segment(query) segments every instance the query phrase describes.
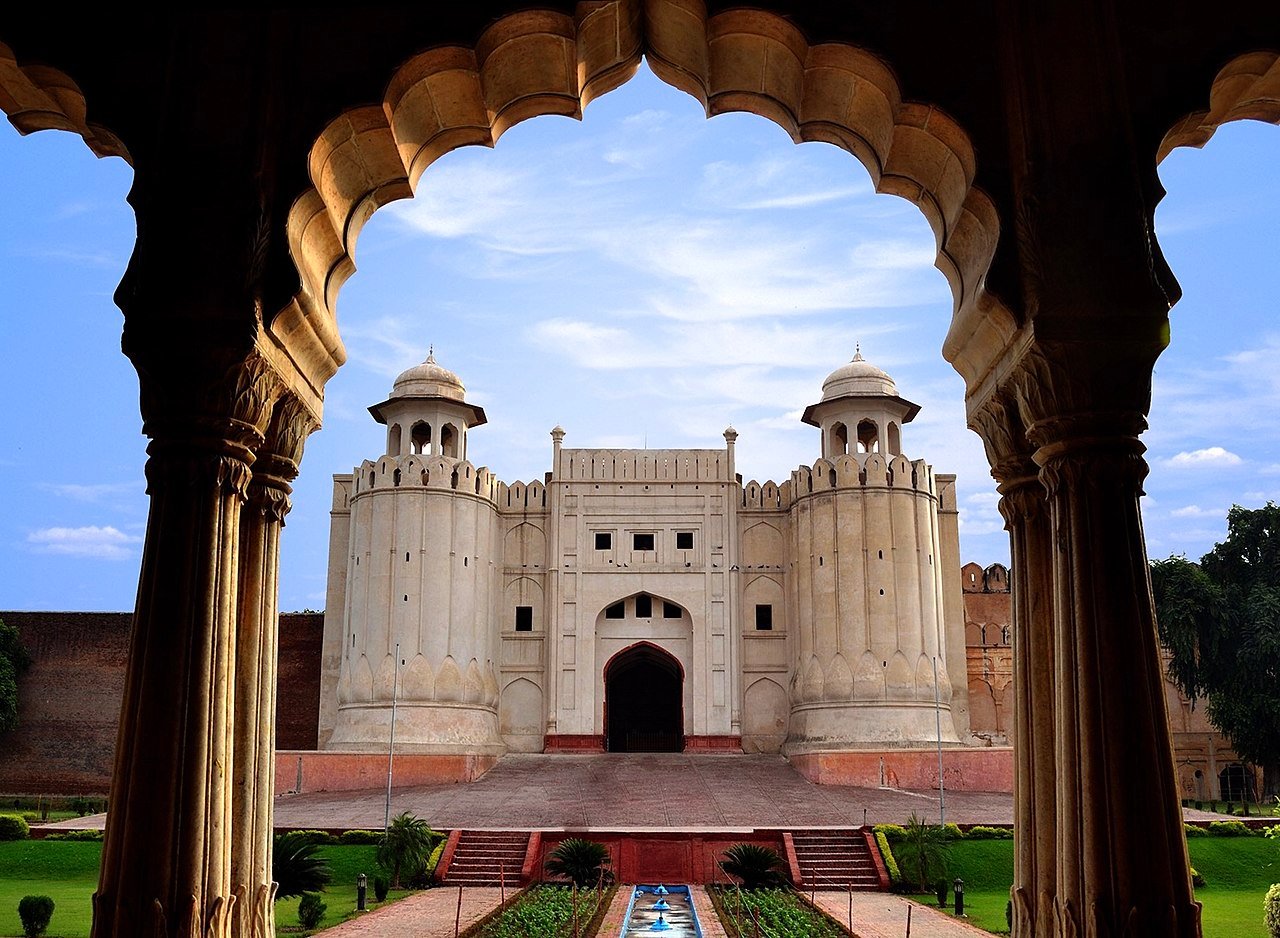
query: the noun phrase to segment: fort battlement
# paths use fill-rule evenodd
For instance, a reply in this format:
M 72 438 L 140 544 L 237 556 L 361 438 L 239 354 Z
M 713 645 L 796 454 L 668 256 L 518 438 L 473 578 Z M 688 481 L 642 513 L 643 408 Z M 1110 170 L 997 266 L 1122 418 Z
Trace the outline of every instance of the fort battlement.
M 823 492 L 875 488 L 913 491 L 937 497 L 938 492 L 932 468 L 923 459 L 911 461 L 900 455 L 887 459 L 879 453 L 857 453 L 840 456 L 833 460 L 819 459 L 811 466 L 801 466 L 792 471 L 791 478 L 780 485 L 772 481 L 761 483 L 753 480 L 743 485 L 741 507 L 746 510 L 785 511 L 798 499 Z
M 728 451 L 724 449 L 617 450 L 603 449 L 565 449 L 560 452 L 559 462 L 553 475 L 554 480 L 584 480 L 630 482 L 669 481 L 730 482 L 730 461 Z

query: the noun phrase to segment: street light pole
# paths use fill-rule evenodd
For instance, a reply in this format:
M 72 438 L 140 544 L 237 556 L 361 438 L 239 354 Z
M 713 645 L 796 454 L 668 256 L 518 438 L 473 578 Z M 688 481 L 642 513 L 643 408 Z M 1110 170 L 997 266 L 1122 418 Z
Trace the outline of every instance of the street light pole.
M 940 706 L 940 693 L 938 681 L 938 659 L 936 654 L 933 658 L 933 668 L 935 691 L 935 711 L 937 736 L 940 812 L 940 825 L 945 825 L 945 799 L 943 769 L 941 723 Z
M 393 664 L 393 693 L 389 740 L 387 782 L 384 821 L 384 835 L 389 828 L 394 748 L 395 727 L 397 707 L 398 685 L 398 670 L 400 665 L 399 642 L 395 647 L 395 658 Z M 936 671 L 936 658 L 935 660 L 935 673 Z

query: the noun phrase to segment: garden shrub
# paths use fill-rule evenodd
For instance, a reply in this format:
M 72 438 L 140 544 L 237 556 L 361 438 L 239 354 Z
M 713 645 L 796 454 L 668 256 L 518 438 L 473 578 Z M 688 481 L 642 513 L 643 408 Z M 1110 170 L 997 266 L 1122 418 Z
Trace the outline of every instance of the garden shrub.
M 44 934 L 49 925 L 54 909 L 54 900 L 47 896 L 26 895 L 20 901 L 18 907 L 19 916 L 22 922 L 24 935 L 33 938 Z
M 949 882 L 944 878 L 939 878 L 935 884 L 935 892 L 939 908 L 945 908 L 947 903 L 947 898 L 949 890 Z
M 907 833 L 905 827 L 895 824 L 878 824 L 873 829 L 876 834 L 883 834 L 890 844 L 894 844 L 899 843 L 906 839 Z
M 745 843 L 735 843 L 727 849 L 719 865 L 724 872 L 741 880 L 742 888 L 750 890 L 766 886 L 779 886 L 786 881 L 782 873 L 783 861 L 780 855 L 772 849 L 761 845 Z
M 29 836 L 30 832 L 28 824 L 21 816 L 9 814 L 0 814 L 0 841 L 26 840 Z
M 103 830 L 89 829 L 81 829 L 47 834 L 44 839 L 51 841 L 102 841 L 104 834 Z
M 432 851 L 428 859 L 426 866 L 426 871 L 429 876 L 433 876 L 437 868 L 444 851 L 446 844 L 446 840 L 441 840 Z
M 1262 830 L 1262 836 L 1267 838 L 1280 840 L 1280 824 L 1267 827 Z
M 318 845 L 333 845 L 339 843 L 339 839 L 336 835 L 317 829 L 303 829 L 290 832 L 300 841 Z
M 1273 884 L 1268 890 L 1264 899 L 1264 923 L 1270 938 L 1280 938 L 1280 884 Z
M 375 876 L 373 881 L 375 901 L 380 903 L 385 901 L 389 890 L 389 883 L 386 878 L 379 876 Z
M 948 823 L 943 826 L 948 841 L 952 841 L 965 839 L 966 835 L 964 831 L 955 823 Z
M 298 909 L 298 921 L 306 929 L 315 929 L 324 917 L 328 907 L 322 900 L 320 895 L 316 893 L 306 893 L 300 899 Z
M 1210 822 L 1208 826 L 1209 831 L 1213 836 L 1230 837 L 1252 836 L 1251 830 L 1242 821 L 1234 820 L 1230 821 L 1218 821 Z
M 346 830 L 336 838 L 336 842 L 345 845 L 376 845 L 382 840 L 382 832 L 362 829 Z
M 1198 825 L 1184 823 L 1184 833 L 1186 837 L 1206 837 L 1209 833 L 1207 829 Z
M 1197 871 L 1194 867 L 1190 867 L 1190 874 L 1192 885 L 1195 887 L 1202 887 L 1206 885 L 1206 881 L 1203 875 Z
M 1011 828 L 985 826 L 979 825 L 971 828 L 967 834 L 967 838 L 975 840 L 992 840 L 1013 839 L 1013 832 Z
M 901 874 L 891 849 L 887 834 L 883 831 L 877 829 L 875 833 L 877 845 L 883 858 L 892 889 L 897 892 L 901 886 Z

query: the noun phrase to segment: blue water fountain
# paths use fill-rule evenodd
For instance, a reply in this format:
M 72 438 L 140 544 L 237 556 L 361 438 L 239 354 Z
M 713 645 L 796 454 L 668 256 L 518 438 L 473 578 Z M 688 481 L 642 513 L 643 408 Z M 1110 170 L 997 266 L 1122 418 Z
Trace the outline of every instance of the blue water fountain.
M 656 886 L 650 885 L 635 886 L 628 908 L 624 925 L 619 938 L 637 938 L 659 932 L 670 938 L 701 938 L 702 934 L 692 900 L 690 886 L 674 886 L 669 888 L 661 884 Z

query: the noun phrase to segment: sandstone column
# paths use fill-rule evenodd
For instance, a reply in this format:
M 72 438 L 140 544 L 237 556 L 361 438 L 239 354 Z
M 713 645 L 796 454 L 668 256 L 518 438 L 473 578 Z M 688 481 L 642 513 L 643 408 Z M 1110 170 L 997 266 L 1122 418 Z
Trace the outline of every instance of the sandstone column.
M 976 417 L 1001 495 L 1000 508 L 1010 534 L 1015 707 L 1014 720 L 1015 850 L 1014 883 L 1011 891 L 1014 933 L 1025 936 L 1053 934 L 1057 860 L 1056 848 L 1057 808 L 1055 758 L 1053 608 L 1051 601 L 1053 562 L 1045 494 L 1015 405 L 1005 399 L 994 399 Z
M 231 879 L 236 906 L 232 924 L 233 938 L 274 938 L 274 884 L 272 880 L 272 850 L 278 626 L 278 557 L 280 531 L 290 507 L 291 481 L 296 477 L 304 441 L 316 423 L 294 397 L 286 396 L 276 404 L 263 445 L 253 466 L 246 503 L 240 517 L 239 616 L 236 629 Z
M 151 438 L 146 470 L 151 501 L 118 737 L 109 816 L 95 907 L 94 938 L 142 936 L 227 937 L 235 900 L 231 889 L 233 720 L 240 521 L 256 451 L 262 443 L 278 382 L 268 364 L 253 351 L 221 354 L 214 348 L 194 368 L 174 349 L 154 343 L 132 352 L 141 378 L 144 430 Z

